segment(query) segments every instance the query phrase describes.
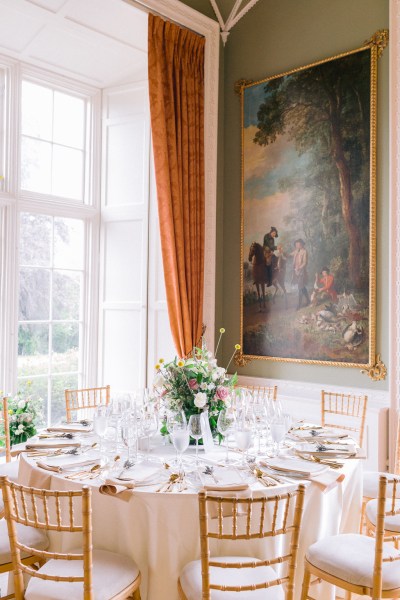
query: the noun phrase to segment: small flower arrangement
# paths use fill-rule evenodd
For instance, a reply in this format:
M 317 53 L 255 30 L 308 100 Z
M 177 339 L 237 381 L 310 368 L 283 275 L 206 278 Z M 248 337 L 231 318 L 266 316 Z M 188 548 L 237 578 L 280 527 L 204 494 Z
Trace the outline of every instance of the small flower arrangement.
M 25 441 L 36 434 L 36 424 L 40 419 L 43 400 L 40 398 L 35 398 L 31 395 L 24 396 L 22 392 L 18 392 L 14 397 L 8 397 L 9 424 L 10 428 L 10 438 L 11 446 Z
M 155 367 L 157 372 L 153 383 L 156 390 L 160 395 L 167 410 L 183 410 L 187 419 L 193 414 L 198 414 L 208 409 L 210 428 L 213 436 L 217 436 L 217 423 L 219 412 L 230 404 L 230 395 L 237 381 L 237 373 L 230 377 L 226 373 L 236 351 L 240 349 L 239 345 L 235 345 L 235 350 L 226 368 L 218 366 L 216 358 L 208 350 L 203 340 L 202 348 L 193 348 L 191 356 L 185 359 L 175 358 L 172 362 L 166 363 L 161 358 Z M 225 330 L 221 327 L 216 353 L 218 349 L 221 337 Z M 164 424 L 161 430 L 162 435 L 169 434 Z

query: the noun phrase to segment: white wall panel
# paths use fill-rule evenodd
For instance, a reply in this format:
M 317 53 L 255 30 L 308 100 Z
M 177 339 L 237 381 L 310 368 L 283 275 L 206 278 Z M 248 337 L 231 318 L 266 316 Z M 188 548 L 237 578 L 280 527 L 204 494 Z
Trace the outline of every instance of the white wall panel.
M 132 390 L 142 385 L 140 373 L 137 367 L 146 359 L 143 355 L 144 347 L 142 340 L 143 336 L 141 311 L 127 310 L 106 310 L 104 314 L 104 338 L 106 342 L 103 349 L 104 364 L 103 369 L 103 381 L 110 385 L 112 390 Z
M 146 278 L 143 272 L 143 239 L 147 240 L 147 230 L 143 231 L 143 220 L 136 221 L 112 222 L 106 223 L 104 228 L 105 244 L 105 265 L 104 298 L 105 302 L 122 301 L 141 301 L 146 294 Z

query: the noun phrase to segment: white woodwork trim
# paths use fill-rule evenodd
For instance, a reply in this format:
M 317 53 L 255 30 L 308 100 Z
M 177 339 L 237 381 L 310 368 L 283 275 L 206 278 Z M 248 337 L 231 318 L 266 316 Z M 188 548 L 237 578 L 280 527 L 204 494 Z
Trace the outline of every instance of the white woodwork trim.
M 208 347 L 212 350 L 215 344 L 215 299 L 216 277 L 216 220 L 217 166 L 218 105 L 219 67 L 219 26 L 217 22 L 187 6 L 178 0 L 122 0 L 128 3 L 145 10 L 150 11 L 169 19 L 205 37 L 206 41 L 205 48 L 205 207 L 205 258 L 203 320 L 207 326 L 206 337 Z
M 390 253 L 389 312 L 389 390 L 391 409 L 390 446 L 392 450 L 391 461 L 393 467 L 395 440 L 396 417 L 400 404 L 400 214 L 399 210 L 400 190 L 400 0 L 391 0 L 389 12 L 390 32 L 389 55 L 390 64 L 389 102 L 390 120 L 389 124 L 390 162 L 389 178 L 390 182 Z

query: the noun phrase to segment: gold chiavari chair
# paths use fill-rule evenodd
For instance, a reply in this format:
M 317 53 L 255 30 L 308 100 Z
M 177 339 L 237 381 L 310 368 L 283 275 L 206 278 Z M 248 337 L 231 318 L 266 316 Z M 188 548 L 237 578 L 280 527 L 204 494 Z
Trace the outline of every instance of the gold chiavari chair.
M 58 491 L 30 488 L 11 482 L 4 477 L 0 477 L 0 483 L 3 493 L 13 566 L 16 600 L 61 600 L 67 598 L 89 600 L 121 600 L 130 597 L 136 600 L 140 600 L 140 572 L 134 561 L 125 556 L 103 550 L 92 549 L 91 489 L 85 485 L 81 490 L 69 491 Z M 35 530 L 77 533 L 81 534 L 82 546 L 67 553 L 53 552 L 39 549 L 33 545 L 24 544 L 19 534 L 18 525 L 33 527 Z M 28 552 L 38 560 L 47 561 L 37 570 L 33 569 L 20 559 L 23 552 Z M 25 587 L 23 574 L 30 575 L 30 580 Z
M 10 431 L 9 424 L 8 401 L 7 397 L 3 397 L 1 400 L 0 425 L 0 455 L 5 454 L 5 463 L 0 464 L 0 475 L 4 475 L 13 480 L 16 481 L 18 477 L 18 473 L 19 463 L 16 461 L 11 461 L 11 454 Z M 4 517 L 4 506 L 0 495 L 0 518 Z
M 282 599 L 293 600 L 295 571 L 300 527 L 303 507 L 305 486 L 300 484 L 296 491 L 280 495 L 250 498 L 218 496 L 203 491 L 199 493 L 199 508 L 201 559 L 187 564 L 181 572 L 178 582 L 179 597 L 183 600 L 211 600 L 211 590 L 226 592 L 220 597 L 233 598 L 249 597 L 247 592 L 252 591 L 251 597 L 255 600 Z M 271 551 L 272 557 L 267 560 L 246 556 L 210 556 L 210 540 L 231 540 L 235 543 L 245 540 L 259 540 L 278 537 L 275 552 Z M 272 566 L 287 562 L 287 574 L 278 574 Z M 289 536 L 290 549 L 281 544 L 282 536 Z
M 348 431 L 358 435 L 357 443 L 362 447 L 364 436 L 366 414 L 368 399 L 367 395 L 359 395 L 322 391 L 321 392 L 321 424 L 326 427 L 338 429 L 342 431 Z
M 388 491 L 384 507 L 384 539 L 394 542 L 396 548 L 399 549 L 400 529 L 400 478 L 391 474 L 381 475 L 386 478 Z M 377 524 L 377 507 L 378 499 L 371 499 L 366 506 L 366 529 L 368 535 L 375 535 Z
M 65 391 L 66 417 L 69 423 L 72 419 L 72 413 L 79 411 L 85 412 L 85 418 L 87 415 L 87 411 L 91 411 L 102 404 L 108 405 L 110 401 L 110 385 L 101 387 L 80 389 L 73 390 L 67 389 Z
M 365 512 L 367 503 L 378 497 L 379 482 L 379 478 L 382 474 L 388 477 L 394 477 L 400 474 L 400 417 L 398 414 L 397 421 L 397 433 L 396 437 L 395 460 L 394 469 L 393 473 L 386 473 L 374 471 L 363 471 L 363 497 L 360 524 L 360 533 L 365 525 Z M 400 489 L 397 487 L 397 494 L 400 499 Z
M 268 386 L 246 385 L 239 385 L 239 387 L 244 388 L 250 391 L 251 392 L 259 393 L 267 396 L 271 399 L 273 400 L 277 400 L 277 397 L 278 389 L 277 385 L 272 386 Z
M 351 600 L 352 593 L 368 596 L 376 600 L 383 598 L 400 598 L 400 553 L 392 544 L 384 542 L 385 503 L 387 490 L 387 478 L 381 475 L 379 483 L 379 493 L 376 505 L 376 518 L 375 539 L 361 534 L 342 534 L 323 539 L 310 546 L 306 553 L 304 575 L 301 600 L 313 600 L 308 594 L 311 575 L 346 590 L 346 600 Z

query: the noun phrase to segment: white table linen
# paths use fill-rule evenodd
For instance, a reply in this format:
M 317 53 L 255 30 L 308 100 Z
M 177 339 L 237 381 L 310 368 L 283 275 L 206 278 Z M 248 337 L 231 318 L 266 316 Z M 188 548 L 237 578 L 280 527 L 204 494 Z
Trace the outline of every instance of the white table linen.
M 142 575 L 141 592 L 142 600 L 178 600 L 177 581 L 180 572 L 187 563 L 200 557 L 200 552 L 197 493 L 193 489 L 180 493 L 156 493 L 154 488 L 136 488 L 130 492 L 131 498 L 127 502 L 115 497 L 100 494 L 98 490 L 99 480 L 89 480 L 89 484 L 93 487 L 92 501 L 93 519 L 93 541 L 95 547 L 128 555 L 138 564 Z M 298 558 L 298 565 L 295 584 L 295 599 L 300 598 L 304 555 L 308 546 L 322 538 L 344 532 L 349 533 L 358 531 L 362 494 L 362 465 L 360 460 L 346 460 L 342 471 L 345 475 L 344 481 L 325 494 L 315 482 L 307 482 Z M 67 480 L 60 474 L 40 469 L 33 459 L 21 454 L 19 481 L 25 485 L 59 490 L 78 489 L 86 482 Z M 268 556 L 268 545 L 271 541 L 262 540 L 250 543 L 240 543 L 242 555 L 252 555 L 263 558 Z M 51 533 L 51 543 L 62 551 L 68 550 L 77 542 L 67 535 Z M 313 595 L 319 600 L 334 600 L 334 589 L 326 583 L 313 587 Z M 283 493 L 293 488 L 296 484 L 281 485 L 265 489 L 259 482 L 253 486 L 253 492 L 273 494 Z M 156 452 L 161 456 L 172 451 L 167 447 L 159 447 Z M 224 552 L 224 543 L 219 542 L 218 551 Z

